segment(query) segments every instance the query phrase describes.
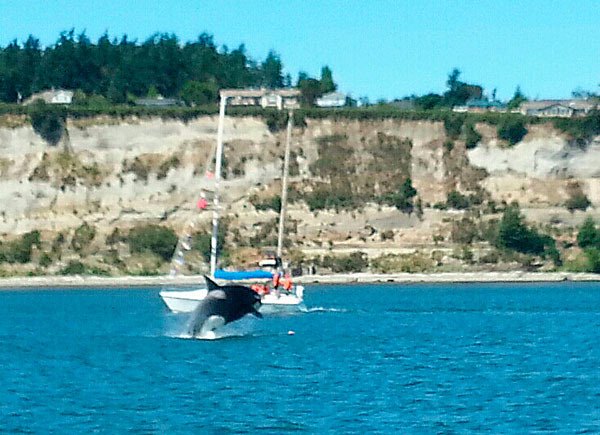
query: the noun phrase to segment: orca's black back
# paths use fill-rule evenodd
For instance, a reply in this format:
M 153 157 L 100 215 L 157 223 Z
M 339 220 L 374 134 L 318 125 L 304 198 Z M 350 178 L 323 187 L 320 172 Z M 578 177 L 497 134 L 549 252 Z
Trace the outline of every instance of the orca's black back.
M 209 292 L 196 309 L 193 316 L 192 333 L 196 334 L 201 330 L 204 323 L 210 316 L 218 316 L 223 317 L 225 324 L 235 321 L 250 313 L 255 311 L 254 304 L 257 300 L 260 301 L 260 297 L 248 287 L 240 286 L 222 286 Z

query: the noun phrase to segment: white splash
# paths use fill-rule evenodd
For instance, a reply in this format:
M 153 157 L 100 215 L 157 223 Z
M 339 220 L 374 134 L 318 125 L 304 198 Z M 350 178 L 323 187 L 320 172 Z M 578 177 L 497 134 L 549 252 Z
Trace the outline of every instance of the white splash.
M 194 335 L 189 332 L 189 322 L 187 322 L 183 325 L 179 324 L 179 329 L 180 330 L 165 334 L 170 337 L 184 339 L 188 339 L 205 340 L 209 341 L 235 337 L 252 336 L 255 322 L 256 320 L 247 316 L 235 322 L 227 324 L 214 330 L 208 331 L 200 335 Z
M 303 308 L 301 311 L 304 313 L 325 312 L 344 313 L 349 311 L 347 309 L 337 308 L 317 307 L 311 307 L 309 308 Z

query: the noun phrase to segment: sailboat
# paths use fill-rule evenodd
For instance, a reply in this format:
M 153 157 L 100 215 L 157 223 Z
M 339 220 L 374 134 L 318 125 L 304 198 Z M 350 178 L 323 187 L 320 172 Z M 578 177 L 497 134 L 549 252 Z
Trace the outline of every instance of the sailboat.
M 287 185 L 289 169 L 290 149 L 293 113 L 289 111 L 282 183 L 281 207 L 280 209 L 277 250 L 275 254 L 259 263 L 260 269 L 248 271 L 230 271 L 217 268 L 217 240 L 219 220 L 219 191 L 222 168 L 223 142 L 223 128 L 226 104 L 228 96 L 225 90 L 221 94 L 215 163 L 212 228 L 210 266 L 210 276 L 214 279 L 229 281 L 271 280 L 268 284 L 254 284 L 250 286 L 261 295 L 262 304 L 260 310 L 264 314 L 298 312 L 304 307 L 304 287 L 300 285 L 294 285 L 290 276 L 285 274 L 281 258 L 283 245 L 284 227 L 287 198 Z M 198 289 L 181 291 L 173 290 L 164 290 L 159 293 L 165 304 L 171 311 L 181 313 L 192 312 L 207 295 L 208 289 L 203 287 Z M 183 249 L 190 249 L 190 238 L 188 234 L 187 240 L 180 241 L 176 249 L 176 255 L 180 255 Z

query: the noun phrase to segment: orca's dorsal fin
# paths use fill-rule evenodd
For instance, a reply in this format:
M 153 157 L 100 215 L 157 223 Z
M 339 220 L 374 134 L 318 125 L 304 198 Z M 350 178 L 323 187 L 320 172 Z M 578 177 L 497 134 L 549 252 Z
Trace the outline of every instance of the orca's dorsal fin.
M 207 276 L 205 274 L 204 276 L 207 286 L 208 292 L 219 289 L 221 287 Z

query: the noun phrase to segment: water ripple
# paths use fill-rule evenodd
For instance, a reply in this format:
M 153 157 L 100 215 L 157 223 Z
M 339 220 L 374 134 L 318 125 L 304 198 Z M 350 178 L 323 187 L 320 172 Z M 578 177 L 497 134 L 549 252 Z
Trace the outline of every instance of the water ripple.
M 0 432 L 17 433 L 129 432 L 138 433 L 274 433 L 297 432 L 320 433 L 455 433 L 476 432 L 511 433 L 559 432 L 564 433 L 600 433 L 600 286 L 572 283 L 558 285 L 380 286 L 316 287 L 307 289 L 308 308 L 301 315 L 272 317 L 242 325 L 234 336 L 212 341 L 192 340 L 181 337 L 184 320 L 165 313 L 156 290 L 96 292 L 21 292 L 8 298 L 0 293 Z M 39 306 L 44 306 L 44 318 L 40 322 Z

